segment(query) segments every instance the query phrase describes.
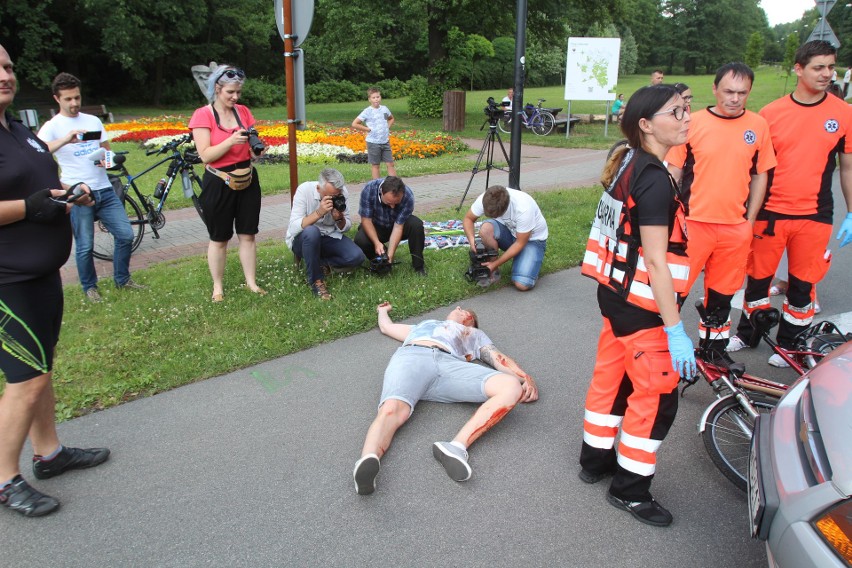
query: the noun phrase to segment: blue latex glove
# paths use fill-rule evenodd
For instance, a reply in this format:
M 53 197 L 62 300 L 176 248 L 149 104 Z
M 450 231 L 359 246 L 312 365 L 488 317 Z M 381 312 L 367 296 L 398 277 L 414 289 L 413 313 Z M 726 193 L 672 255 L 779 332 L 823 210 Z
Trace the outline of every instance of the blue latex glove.
M 841 240 L 841 238 L 845 236 L 840 244 L 840 248 L 852 242 L 852 213 L 848 213 L 845 219 L 842 223 L 841 227 L 837 235 L 836 240 Z
M 684 330 L 683 322 L 682 321 L 673 326 L 663 328 L 667 335 L 668 347 L 672 360 L 673 366 L 682 378 L 689 379 L 695 374 L 696 368 L 693 343 Z

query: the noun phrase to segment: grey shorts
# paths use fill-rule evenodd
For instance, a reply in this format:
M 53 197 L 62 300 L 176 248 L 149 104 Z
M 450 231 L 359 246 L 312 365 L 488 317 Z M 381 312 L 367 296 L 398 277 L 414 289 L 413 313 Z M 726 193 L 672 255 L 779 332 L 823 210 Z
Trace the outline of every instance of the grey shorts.
M 372 165 L 383 163 L 394 162 L 390 144 L 386 143 L 380 144 L 367 142 L 367 147 L 368 163 Z
M 388 399 L 401 400 L 409 405 L 412 411 L 419 400 L 423 400 L 448 403 L 461 402 L 481 403 L 486 401 L 485 386 L 487 379 L 500 373 L 492 368 L 474 363 L 462 361 L 438 349 L 416 346 L 404 346 L 397 349 L 385 371 L 383 386 L 379 407 Z

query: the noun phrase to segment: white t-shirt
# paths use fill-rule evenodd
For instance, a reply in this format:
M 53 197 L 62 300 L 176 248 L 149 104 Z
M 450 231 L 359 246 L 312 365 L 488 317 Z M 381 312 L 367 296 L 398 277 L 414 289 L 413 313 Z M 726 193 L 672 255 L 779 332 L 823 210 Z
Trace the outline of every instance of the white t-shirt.
M 848 68 L 845 72 L 843 80 L 844 83 L 848 83 L 852 82 L 852 68 Z
M 88 156 L 99 149 L 101 142 L 107 142 L 108 138 L 100 119 L 92 115 L 81 113 L 76 117 L 68 117 L 58 114 L 44 124 L 38 133 L 38 137 L 47 143 L 66 136 L 71 130 L 96 131 L 101 131 L 101 139 L 97 141 L 82 141 L 66 144 L 53 153 L 61 169 L 60 179 L 63 184 L 72 185 L 83 181 L 93 190 L 99 190 L 111 187 L 106 170 L 102 167 L 97 166 Z
M 518 233 L 530 233 L 530 240 L 538 240 L 542 241 L 548 239 L 548 226 L 539 207 L 533 198 L 528 194 L 518 190 L 507 188 L 510 196 L 510 203 L 503 215 L 494 219 L 507 227 L 515 238 Z M 484 194 L 481 194 L 471 206 L 471 211 L 478 217 L 484 215 L 484 209 L 482 203 Z
M 449 320 L 426 320 L 414 326 L 410 331 L 403 344 L 408 345 L 418 340 L 428 340 L 441 344 L 452 356 L 465 361 L 469 361 L 480 358 L 480 348 L 493 344 L 486 334 L 478 328 L 463 325 L 457 322 Z
M 389 139 L 389 130 L 388 121 L 392 116 L 390 111 L 385 105 L 381 105 L 377 108 L 370 106 L 363 110 L 358 117 L 371 130 L 366 137 L 366 141 L 371 143 L 382 144 L 388 143 Z

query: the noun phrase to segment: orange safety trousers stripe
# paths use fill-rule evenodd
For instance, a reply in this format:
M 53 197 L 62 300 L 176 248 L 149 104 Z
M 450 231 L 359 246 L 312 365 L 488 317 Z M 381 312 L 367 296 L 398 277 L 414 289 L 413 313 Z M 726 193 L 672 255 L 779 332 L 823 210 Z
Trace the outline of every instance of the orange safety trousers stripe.
M 604 318 L 599 338 L 596 364 L 585 402 L 584 441 L 594 447 L 612 447 L 620 423 L 622 434 L 618 450 L 620 466 L 639 475 L 653 475 L 656 462 L 656 449 L 673 421 L 677 406 L 660 411 L 661 395 L 672 393 L 677 387 L 679 377 L 672 365 L 665 333 L 661 326 L 639 331 L 627 336 L 615 337 L 608 319 Z M 632 389 L 621 387 L 625 379 L 631 383 Z

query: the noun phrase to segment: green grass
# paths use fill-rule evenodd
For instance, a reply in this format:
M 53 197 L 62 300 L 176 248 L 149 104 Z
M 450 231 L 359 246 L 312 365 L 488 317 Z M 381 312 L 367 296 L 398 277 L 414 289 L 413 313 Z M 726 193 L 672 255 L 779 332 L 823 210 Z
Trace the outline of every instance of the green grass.
M 270 293 L 262 298 L 241 287 L 242 273 L 235 251 L 227 257 L 225 302 L 213 305 L 209 300 L 211 284 L 205 257 L 197 256 L 159 264 L 134 273 L 134 279 L 149 286 L 146 291 L 119 291 L 110 286 L 102 286 L 103 303 L 87 303 L 77 285 L 66 286 L 63 327 L 55 363 L 54 382 L 57 395 L 57 417 L 62 420 L 214 376 L 376 327 L 375 305 L 386 300 L 395 304 L 394 316 L 400 319 L 485 292 L 462 278 L 468 264 L 467 248 L 425 252 L 429 278 L 418 278 L 412 271 L 405 246 L 399 253 L 401 262 L 387 278 L 374 277 L 361 270 L 350 276 L 333 276 L 327 281 L 334 300 L 325 303 L 313 297 L 285 244 L 266 242 L 258 248 L 258 283 Z M 535 194 L 551 228 L 543 275 L 579 264 L 599 190 L 592 188 Z M 448 220 L 459 215 L 448 209 L 424 215 L 428 220 Z M 503 281 L 495 286 L 509 285 L 509 271 L 504 271 Z

